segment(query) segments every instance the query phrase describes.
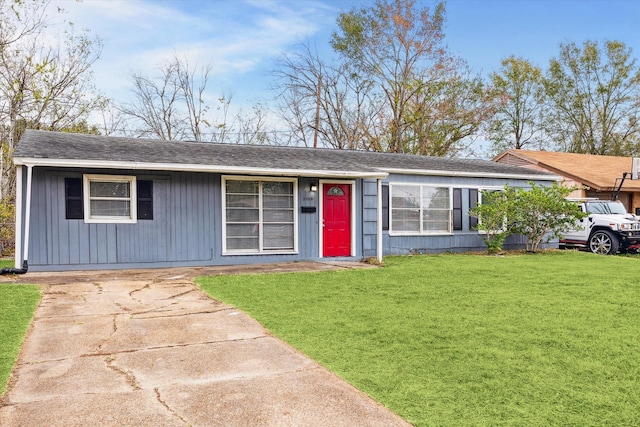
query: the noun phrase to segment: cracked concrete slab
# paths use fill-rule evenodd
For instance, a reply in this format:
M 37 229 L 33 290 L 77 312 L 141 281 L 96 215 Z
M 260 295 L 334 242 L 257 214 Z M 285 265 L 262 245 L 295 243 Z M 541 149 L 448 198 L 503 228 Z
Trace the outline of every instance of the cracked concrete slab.
M 113 365 L 128 369 L 137 380 L 142 388 L 162 387 L 175 383 L 175 378 L 179 378 L 183 385 L 221 382 L 237 379 L 244 379 L 273 376 L 279 374 L 317 368 L 317 364 L 272 337 L 263 337 L 251 340 L 231 341 L 187 346 L 178 352 L 172 347 L 125 353 L 114 355 Z
M 154 391 L 141 390 L 132 392 L 118 393 L 76 394 L 62 395 L 43 401 L 4 406 L 0 407 L 0 425 L 10 427 L 34 427 L 38 426 L 57 427 L 116 426 L 164 426 L 168 427 L 177 426 L 184 427 L 189 425 L 169 410 L 159 401 Z
M 165 403 L 192 425 L 239 426 L 265 427 L 278 426 L 332 427 L 336 426 L 383 426 L 387 427 L 407 426 L 407 423 L 379 405 L 368 397 L 323 369 L 312 369 L 272 376 L 235 380 L 221 383 L 181 384 L 160 388 L 159 393 Z
M 81 357 L 24 365 L 7 399 L 9 404 L 27 403 L 37 401 L 44 401 L 61 396 L 68 396 L 76 394 L 121 393 L 134 391 L 136 387 L 129 382 L 126 376 L 110 365 L 111 363 L 107 356 L 95 357 Z M 92 373 L 88 377 L 87 373 Z
M 50 317 L 42 318 L 36 314 L 31 330 L 23 345 L 21 362 L 26 363 L 65 359 L 72 357 L 79 357 L 83 355 L 96 353 L 105 339 L 113 333 L 113 315 L 93 316 L 82 316 Z
M 205 269 L 166 270 L 87 274 L 55 276 L 44 286 L 44 293 L 6 392 L 0 401 L 0 426 L 85 426 L 89 425 L 146 426 L 303 426 L 396 426 L 408 424 L 396 415 L 267 332 L 258 322 L 235 308 L 210 299 L 190 280 Z M 300 271 L 301 265 L 279 265 L 270 271 Z M 317 271 L 335 268 L 319 264 Z
M 155 317 L 137 317 L 129 315 L 116 316 L 114 333 L 110 335 L 100 347 L 99 354 L 107 354 L 148 348 L 178 346 L 193 344 L 249 339 L 264 336 L 265 332 L 259 323 L 245 315 L 234 315 L 237 311 L 230 308 L 206 313 L 171 315 L 160 313 Z

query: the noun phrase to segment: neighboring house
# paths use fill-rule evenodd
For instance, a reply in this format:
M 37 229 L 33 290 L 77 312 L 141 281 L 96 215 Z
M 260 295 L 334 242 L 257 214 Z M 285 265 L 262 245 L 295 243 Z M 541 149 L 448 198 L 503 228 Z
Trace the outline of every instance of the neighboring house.
M 622 179 L 624 171 L 628 173 L 617 199 L 624 204 L 628 212 L 640 214 L 640 180 L 631 180 L 632 157 L 620 157 L 558 152 L 517 150 L 513 149 L 505 151 L 492 160 L 500 164 L 524 167 L 532 170 L 545 171 L 561 176 L 567 186 L 579 186 L 580 190 L 573 192 L 570 197 L 593 198 L 611 200 L 612 196 Z
M 481 250 L 486 249 L 480 234 L 474 228 L 476 219 L 468 215 L 468 208 L 479 202 L 481 189 L 499 189 L 506 185 L 525 187 L 530 180 L 545 186 L 558 179 L 556 175 L 480 160 L 468 160 L 341 150 L 147 140 L 27 130 L 13 153 L 17 170 L 16 268 L 28 259 L 29 271 L 215 265 L 333 259 L 357 260 L 391 254 Z M 506 247 L 521 247 L 522 236 L 511 237 Z

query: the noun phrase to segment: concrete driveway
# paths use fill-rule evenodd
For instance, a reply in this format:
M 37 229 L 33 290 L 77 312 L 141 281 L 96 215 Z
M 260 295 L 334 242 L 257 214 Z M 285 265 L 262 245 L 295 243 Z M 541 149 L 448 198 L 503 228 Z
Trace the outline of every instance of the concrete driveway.
M 0 426 L 360 426 L 407 426 L 406 422 L 283 342 L 273 337 L 253 319 L 232 307 L 210 299 L 193 284 L 192 277 L 199 275 L 245 271 L 247 267 L 174 269 L 74 273 L 29 273 L 25 276 L 1 279 L 45 284 L 45 290 L 9 386 L 0 406 Z M 253 271 L 295 271 L 354 267 L 346 264 L 294 263 L 248 267 Z

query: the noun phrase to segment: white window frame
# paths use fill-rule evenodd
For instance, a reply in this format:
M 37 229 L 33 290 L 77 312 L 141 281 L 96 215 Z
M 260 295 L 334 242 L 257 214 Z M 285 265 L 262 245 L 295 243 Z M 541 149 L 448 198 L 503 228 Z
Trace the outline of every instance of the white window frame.
M 478 205 L 482 205 L 483 191 L 504 191 L 504 186 L 500 187 L 496 186 L 490 186 L 486 187 L 477 187 L 478 193 Z M 506 231 L 506 223 L 508 219 L 505 215 L 502 228 L 499 230 L 492 230 L 495 232 L 501 232 Z M 487 234 L 487 231 L 481 230 L 475 230 L 479 234 Z M 478 224 L 482 223 L 481 217 L 478 217 Z
M 114 175 L 83 174 L 84 223 L 137 223 L 137 213 L 136 176 Z M 91 215 L 91 200 L 98 200 L 96 199 L 109 200 L 125 200 L 129 202 L 129 216 L 113 216 Z M 91 182 L 108 182 L 129 183 L 129 197 L 125 198 L 98 198 L 92 197 L 90 192 Z
M 298 178 L 274 177 L 250 176 L 222 176 L 221 184 L 222 204 L 222 255 L 245 255 L 286 254 L 298 254 L 298 249 Z M 226 195 L 226 181 L 259 181 L 259 204 L 258 208 L 259 212 L 259 227 L 258 250 L 240 250 L 227 248 L 227 218 Z M 289 182 L 293 183 L 293 210 L 294 246 L 292 250 L 272 250 L 264 249 L 263 232 L 264 228 L 263 223 L 263 214 L 264 212 L 262 199 L 263 195 L 262 186 L 261 182 Z
M 389 184 L 389 236 L 424 236 L 445 235 L 449 235 L 453 234 L 453 199 L 452 194 L 454 186 L 450 185 L 427 184 L 415 183 L 396 182 Z M 411 186 L 419 187 L 420 213 L 419 231 L 397 231 L 393 229 L 393 189 L 394 187 Z M 448 224 L 448 230 L 423 230 L 423 214 L 424 210 L 422 206 L 422 188 L 444 188 L 448 189 L 449 197 L 449 204 L 448 211 L 449 215 Z

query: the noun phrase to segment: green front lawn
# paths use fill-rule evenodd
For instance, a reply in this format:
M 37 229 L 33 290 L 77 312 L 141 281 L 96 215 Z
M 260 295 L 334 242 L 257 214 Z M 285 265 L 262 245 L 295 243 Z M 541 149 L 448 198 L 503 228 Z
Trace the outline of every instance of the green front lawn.
M 446 426 L 473 425 L 567 426 L 640 425 L 640 258 L 563 251 L 542 254 L 495 257 L 476 255 L 439 255 L 385 258 L 385 268 L 328 272 L 222 276 L 197 279 L 200 285 L 209 295 L 246 311 L 273 332 L 417 426 Z
M 4 392 L 10 373 L 16 360 L 25 335 L 40 298 L 40 289 L 36 286 L 28 285 L 0 284 L 0 396 Z

